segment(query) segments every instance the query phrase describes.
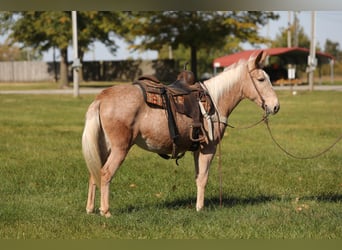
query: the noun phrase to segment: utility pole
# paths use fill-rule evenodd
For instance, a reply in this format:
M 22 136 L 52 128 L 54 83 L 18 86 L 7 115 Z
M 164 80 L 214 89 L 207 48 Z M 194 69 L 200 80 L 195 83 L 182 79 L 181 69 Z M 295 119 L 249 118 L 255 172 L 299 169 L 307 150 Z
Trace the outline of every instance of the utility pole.
M 288 48 L 291 48 L 292 47 L 291 42 L 291 11 L 288 11 L 288 22 L 287 37 L 287 44 Z
M 79 95 L 79 77 L 78 72 L 82 65 L 81 66 L 80 60 L 78 57 L 78 46 L 77 27 L 77 13 L 76 11 L 72 11 L 72 28 L 73 48 L 73 55 L 74 55 L 72 67 L 73 69 L 73 89 L 74 97 L 78 97 Z
M 293 26 L 294 43 L 293 45 L 294 47 L 298 47 L 299 45 L 298 37 L 298 33 L 299 21 L 297 15 L 298 12 L 296 11 L 294 11 Z
M 312 11 L 311 20 L 311 33 L 310 50 L 310 54 L 308 58 L 308 64 L 309 82 L 309 87 L 310 91 L 313 91 L 314 87 L 314 74 L 315 68 L 317 64 L 317 61 L 315 57 L 316 51 L 316 33 L 315 22 L 316 12 L 314 11 Z

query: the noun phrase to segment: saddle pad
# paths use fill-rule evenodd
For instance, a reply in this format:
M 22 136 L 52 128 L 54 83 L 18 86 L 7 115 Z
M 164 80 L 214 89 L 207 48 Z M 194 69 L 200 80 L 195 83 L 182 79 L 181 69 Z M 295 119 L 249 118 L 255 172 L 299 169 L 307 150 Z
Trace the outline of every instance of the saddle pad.
M 174 91 L 174 87 L 172 87 L 162 84 L 159 81 L 144 77 L 133 83 L 140 86 L 143 92 L 144 98 L 146 103 L 152 107 L 166 109 L 165 102 L 163 95 L 167 95 L 170 101 L 170 105 L 173 106 L 174 110 L 179 113 L 184 114 L 191 118 L 200 119 L 201 114 L 199 108 L 198 101 L 201 101 L 204 107 L 208 114 L 212 113 L 213 107 L 211 100 L 207 93 L 203 90 L 199 84 L 194 84 L 188 89 L 183 91 L 187 94 L 181 94 L 180 95 L 181 91 Z
M 145 93 L 146 97 L 146 103 L 154 107 L 165 108 L 164 102 L 162 97 L 160 93 L 148 92 Z M 172 97 L 174 105 L 175 104 L 177 112 L 184 114 L 186 110 L 184 105 L 186 101 L 185 100 L 184 96 L 180 95 L 176 96 L 169 95 L 169 99 L 170 98 Z
M 162 108 L 163 108 L 163 101 L 162 96 L 158 93 L 146 92 L 146 103 Z

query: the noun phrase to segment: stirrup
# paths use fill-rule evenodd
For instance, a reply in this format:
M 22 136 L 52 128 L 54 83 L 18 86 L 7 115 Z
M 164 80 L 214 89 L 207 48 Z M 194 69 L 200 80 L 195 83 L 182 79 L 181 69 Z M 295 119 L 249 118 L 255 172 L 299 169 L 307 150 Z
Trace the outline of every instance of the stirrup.
M 207 137 L 203 128 L 202 124 L 194 124 L 190 126 L 190 140 L 196 142 L 202 142 L 204 141 L 208 142 Z M 193 132 L 194 128 L 200 128 L 200 129 L 202 133 L 202 135 L 197 138 L 193 138 Z

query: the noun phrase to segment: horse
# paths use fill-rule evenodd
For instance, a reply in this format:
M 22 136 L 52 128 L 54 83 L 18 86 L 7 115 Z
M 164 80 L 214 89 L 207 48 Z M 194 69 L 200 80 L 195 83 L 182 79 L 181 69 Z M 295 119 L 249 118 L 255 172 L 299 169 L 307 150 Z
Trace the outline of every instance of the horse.
M 139 86 L 132 84 L 121 84 L 104 89 L 90 105 L 86 113 L 85 124 L 82 139 L 82 152 L 90 174 L 86 210 L 88 214 L 94 213 L 96 188 L 100 188 L 100 215 L 110 218 L 109 203 L 110 184 L 113 177 L 123 162 L 132 146 L 136 145 L 148 151 L 160 154 L 171 154 L 173 143 L 168 130 L 168 122 L 165 110 L 154 108 L 147 105 L 144 99 L 142 90 Z M 242 59 L 201 84 L 208 92 L 215 107 L 215 113 L 212 117 L 212 126 L 213 134 L 211 140 L 201 141 L 197 150 L 193 151 L 197 189 L 196 210 L 200 211 L 204 206 L 204 198 L 205 188 L 207 184 L 210 165 L 216 151 L 218 144 L 223 137 L 227 124 L 228 117 L 241 100 L 246 98 L 254 102 L 265 111 L 266 115 L 278 113 L 280 106 L 277 96 L 272 87 L 269 77 L 261 67 L 267 55 L 264 51 L 252 55 L 247 59 Z M 176 118 L 179 135 L 180 146 L 176 149 L 180 152 L 187 152 L 191 143 L 189 136 L 189 126 L 191 126 L 191 118 L 178 113 Z M 208 123 L 204 123 L 204 130 L 208 131 Z

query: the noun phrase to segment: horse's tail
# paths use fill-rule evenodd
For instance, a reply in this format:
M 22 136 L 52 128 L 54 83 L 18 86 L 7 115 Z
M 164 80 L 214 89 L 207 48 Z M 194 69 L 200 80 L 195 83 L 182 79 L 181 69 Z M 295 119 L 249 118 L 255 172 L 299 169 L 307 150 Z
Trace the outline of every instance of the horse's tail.
M 87 167 L 95 182 L 99 188 L 101 181 L 101 171 L 102 163 L 100 147 L 101 147 L 101 139 L 102 129 L 99 115 L 99 111 L 100 101 L 94 101 L 89 107 L 86 116 L 86 120 L 82 138 L 82 149 L 83 153 L 86 163 Z

